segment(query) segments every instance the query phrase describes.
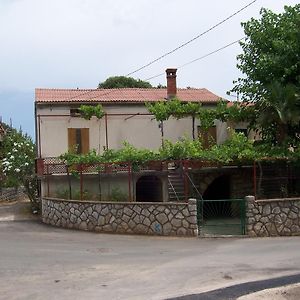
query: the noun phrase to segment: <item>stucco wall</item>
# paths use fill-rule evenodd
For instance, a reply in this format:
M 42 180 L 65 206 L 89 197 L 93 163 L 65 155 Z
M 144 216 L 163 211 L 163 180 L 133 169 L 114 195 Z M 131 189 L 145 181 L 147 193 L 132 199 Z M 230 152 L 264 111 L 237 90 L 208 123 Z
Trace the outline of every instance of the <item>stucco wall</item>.
M 275 199 L 257 200 L 256 202 L 253 196 L 246 196 L 246 203 L 247 231 L 249 236 L 257 237 L 274 236 L 287 236 L 300 235 L 300 198 L 288 199 Z
M 128 201 L 129 193 L 129 182 L 128 173 L 111 174 L 101 174 L 100 179 L 98 174 L 85 174 L 83 177 L 83 191 L 85 191 L 90 200 L 94 200 L 111 201 L 114 195 L 118 194 L 121 201 Z M 42 196 L 47 197 L 62 198 L 69 197 L 69 183 L 67 175 L 51 175 L 43 179 L 41 188 Z M 157 177 L 161 183 L 161 198 L 157 201 L 162 202 L 169 200 L 168 185 L 167 172 L 153 172 L 140 172 L 131 174 L 131 201 L 136 201 L 136 184 L 139 179 L 144 176 L 148 176 L 148 175 Z M 70 175 L 70 181 L 72 193 L 72 199 L 78 199 L 80 188 L 80 179 Z
M 132 203 L 124 202 L 120 203 L 87 201 L 82 202 L 78 201 L 69 201 L 60 199 L 42 198 L 42 219 L 44 223 L 60 227 L 101 232 L 117 233 L 136 234 L 159 235 L 186 236 L 196 236 L 198 231 L 197 228 L 197 215 L 196 200 L 190 198 L 189 203 Z
M 98 120 L 94 117 L 90 120 L 85 120 L 79 117 L 62 116 L 70 114 L 70 107 L 61 105 L 39 105 L 37 108 L 37 116 L 40 115 L 40 122 L 37 118 L 37 136 L 40 137 L 40 147 L 38 147 L 41 152 L 41 157 L 55 157 L 60 155 L 68 150 L 68 128 L 89 128 L 90 144 L 90 149 L 94 149 L 100 154 L 106 145 L 106 128 L 105 119 Z M 147 109 L 142 105 L 118 105 L 103 105 L 105 112 L 109 114 L 126 113 L 129 115 L 117 116 L 109 115 L 107 124 L 108 142 L 109 148 L 116 149 L 122 147 L 123 141 L 127 141 L 137 147 L 141 148 L 158 149 L 161 145 L 161 132 L 159 126 L 159 122 L 156 121 L 152 115 L 134 115 L 137 114 L 148 113 Z M 171 118 L 164 123 L 164 137 L 174 142 L 185 136 L 192 138 L 192 120 L 190 117 L 178 120 Z M 227 137 L 227 133 L 226 124 L 216 121 L 217 131 L 217 142 L 223 142 Z M 199 120 L 195 121 L 195 132 L 197 135 L 197 127 L 199 124 Z M 42 115 L 63 115 L 61 116 L 45 116 Z

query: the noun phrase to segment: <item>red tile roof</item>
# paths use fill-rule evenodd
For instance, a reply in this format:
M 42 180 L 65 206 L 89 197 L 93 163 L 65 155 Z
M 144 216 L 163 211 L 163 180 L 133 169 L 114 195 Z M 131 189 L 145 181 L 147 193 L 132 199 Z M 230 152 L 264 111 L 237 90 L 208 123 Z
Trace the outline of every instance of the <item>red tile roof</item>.
M 35 99 L 36 103 L 68 103 L 81 102 L 88 103 L 86 102 L 117 103 L 134 103 L 155 102 L 164 99 L 167 95 L 167 89 L 162 89 L 150 88 L 146 89 L 138 88 L 103 89 L 43 89 L 37 88 L 35 91 Z M 204 88 L 202 89 L 194 89 L 177 89 L 177 97 L 184 102 L 191 102 L 214 103 L 219 102 L 220 97 L 216 95 Z

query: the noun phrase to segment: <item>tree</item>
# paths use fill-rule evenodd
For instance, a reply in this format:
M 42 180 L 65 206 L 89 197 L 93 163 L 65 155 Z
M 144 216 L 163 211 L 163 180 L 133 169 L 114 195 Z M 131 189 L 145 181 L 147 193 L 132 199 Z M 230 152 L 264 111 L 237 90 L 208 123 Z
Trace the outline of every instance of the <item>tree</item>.
M 300 101 L 299 94 L 296 89 L 295 85 L 291 84 L 283 85 L 276 81 L 268 87 L 268 97 L 267 97 L 256 103 L 256 113 L 257 117 L 256 122 L 262 129 L 262 133 L 265 135 L 265 139 L 276 143 L 283 144 L 284 142 L 293 143 L 297 140 L 296 136 L 299 132 L 300 113 L 299 109 Z
M 24 186 L 26 192 L 32 204 L 34 210 L 38 209 L 37 194 L 37 184 L 35 174 L 35 146 L 31 138 L 20 130 L 18 132 L 16 129 L 8 127 L 1 146 L 0 170 L 4 179 L 1 184 L 6 187 L 15 187 Z
M 121 76 L 114 76 L 107 78 L 104 82 L 100 83 L 99 82 L 98 88 L 108 89 L 117 88 L 152 88 L 152 86 L 149 82 L 143 81 L 139 79 L 135 79 L 131 77 Z
M 300 3 L 293 7 L 285 5 L 284 12 L 280 14 L 276 14 L 271 11 L 263 8 L 260 13 L 262 17 L 258 20 L 253 18 L 242 24 L 246 37 L 244 41 L 240 43 L 243 50 L 242 54 L 238 55 L 238 67 L 245 76 L 234 82 L 235 86 L 231 91 L 239 93 L 244 101 L 253 103 L 258 116 L 256 126 L 261 127 L 263 125 L 265 132 L 270 135 L 275 143 L 281 143 L 290 139 L 294 139 L 299 132 L 300 98 L 299 99 L 300 83 Z

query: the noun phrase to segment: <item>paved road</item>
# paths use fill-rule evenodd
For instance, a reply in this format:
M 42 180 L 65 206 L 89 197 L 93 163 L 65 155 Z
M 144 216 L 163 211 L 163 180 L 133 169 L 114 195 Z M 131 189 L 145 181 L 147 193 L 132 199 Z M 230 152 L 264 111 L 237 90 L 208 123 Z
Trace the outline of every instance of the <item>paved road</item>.
M 279 295 L 279 299 L 296 299 L 299 300 L 299 290 L 300 274 L 291 275 L 278 277 L 264 280 L 254 281 L 238 284 L 231 286 L 197 294 L 194 294 L 177 297 L 173 297 L 172 300 L 213 300 L 236 299 L 241 300 L 243 299 L 256 300 L 261 298 L 271 300 L 278 299 L 276 296 Z M 274 288 L 279 288 L 279 289 L 274 292 Z M 293 293 L 289 292 L 293 290 Z M 282 293 L 279 291 L 284 291 Z M 282 294 L 286 296 L 285 298 Z
M 8 221 L 9 211 L 5 209 L 6 214 L 0 223 L 0 299 L 112 299 L 164 299 L 206 292 L 216 290 L 238 284 L 300 273 L 300 237 L 288 238 L 241 239 L 231 238 L 209 239 L 135 236 L 101 234 L 60 229 L 48 226 L 36 221 L 17 218 L 13 221 Z

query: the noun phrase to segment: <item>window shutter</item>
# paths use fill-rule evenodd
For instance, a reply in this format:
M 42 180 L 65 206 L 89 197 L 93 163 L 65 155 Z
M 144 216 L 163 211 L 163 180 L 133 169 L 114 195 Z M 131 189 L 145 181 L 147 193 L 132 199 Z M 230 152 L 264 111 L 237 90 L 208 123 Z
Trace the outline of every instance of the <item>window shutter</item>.
M 217 139 L 216 130 L 216 126 L 212 126 L 214 127 L 210 127 L 208 130 L 208 135 L 209 139 L 211 139 L 213 144 L 216 144 Z
M 68 128 L 68 150 L 73 152 L 75 151 L 76 141 L 76 128 Z
M 202 142 L 203 148 L 206 149 L 215 144 L 216 144 L 217 139 L 216 130 L 216 126 L 213 126 L 207 129 L 204 129 L 199 126 L 198 127 L 198 135 Z
M 89 145 L 89 128 L 82 128 L 81 131 L 81 145 L 82 153 L 84 154 L 88 153 L 90 148 Z

